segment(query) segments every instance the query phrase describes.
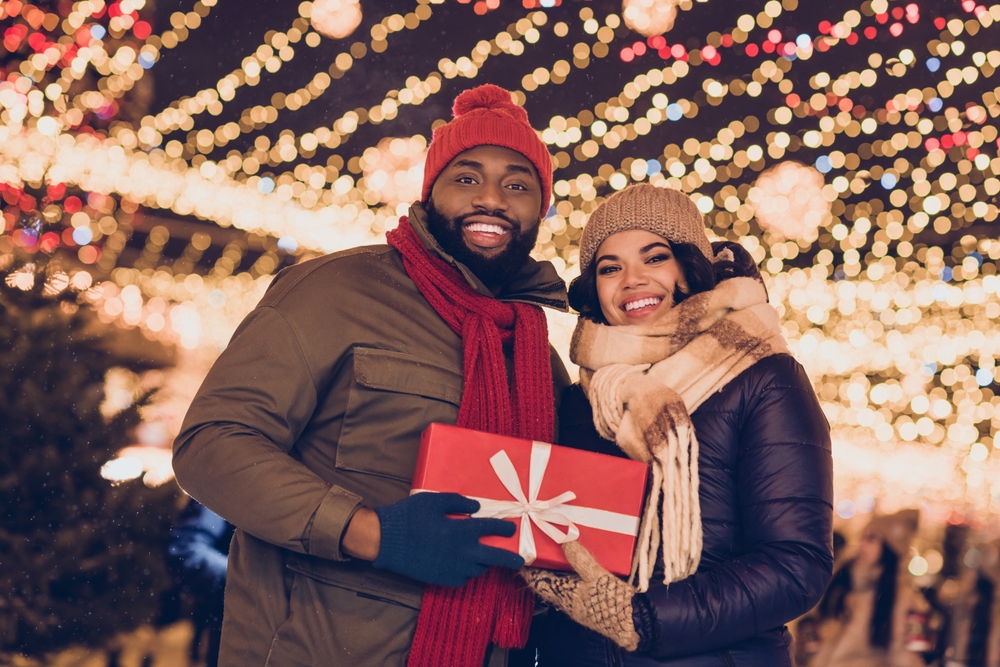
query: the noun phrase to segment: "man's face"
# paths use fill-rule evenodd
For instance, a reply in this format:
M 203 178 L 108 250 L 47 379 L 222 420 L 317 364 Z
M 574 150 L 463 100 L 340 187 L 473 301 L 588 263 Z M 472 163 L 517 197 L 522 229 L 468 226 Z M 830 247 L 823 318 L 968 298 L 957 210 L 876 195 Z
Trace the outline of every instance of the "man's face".
M 507 280 L 524 264 L 536 240 L 540 221 L 541 185 L 533 164 L 523 155 L 513 150 L 494 146 L 479 146 L 457 155 L 439 175 L 433 186 L 427 208 L 429 229 L 444 250 L 468 267 L 487 285 L 495 286 Z

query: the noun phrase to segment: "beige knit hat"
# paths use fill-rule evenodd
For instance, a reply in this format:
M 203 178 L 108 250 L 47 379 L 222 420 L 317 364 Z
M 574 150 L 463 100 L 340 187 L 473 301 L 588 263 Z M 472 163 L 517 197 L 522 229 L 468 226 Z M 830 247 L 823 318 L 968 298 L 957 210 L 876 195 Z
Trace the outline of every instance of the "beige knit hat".
M 703 216 L 692 199 L 683 193 L 674 189 L 657 187 L 647 183 L 640 183 L 626 188 L 608 197 L 591 215 L 584 229 L 580 244 L 580 271 L 586 271 L 598 249 L 605 239 L 617 232 L 640 229 L 654 233 L 674 243 L 693 243 L 710 262 L 714 262 L 714 254 L 706 231 Z

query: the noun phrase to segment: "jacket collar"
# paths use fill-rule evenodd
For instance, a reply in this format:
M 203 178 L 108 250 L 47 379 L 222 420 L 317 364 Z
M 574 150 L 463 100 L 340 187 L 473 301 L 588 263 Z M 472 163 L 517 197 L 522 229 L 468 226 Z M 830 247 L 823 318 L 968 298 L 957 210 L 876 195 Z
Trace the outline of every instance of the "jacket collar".
M 421 203 L 417 202 L 410 207 L 409 221 L 423 244 L 429 251 L 459 271 L 468 284 L 481 294 L 506 302 L 519 302 L 547 307 L 565 312 L 568 311 L 568 304 L 566 286 L 551 263 L 530 258 L 508 284 L 504 285 L 498 294 L 493 294 L 468 267 L 456 260 L 442 249 L 427 227 L 425 211 Z

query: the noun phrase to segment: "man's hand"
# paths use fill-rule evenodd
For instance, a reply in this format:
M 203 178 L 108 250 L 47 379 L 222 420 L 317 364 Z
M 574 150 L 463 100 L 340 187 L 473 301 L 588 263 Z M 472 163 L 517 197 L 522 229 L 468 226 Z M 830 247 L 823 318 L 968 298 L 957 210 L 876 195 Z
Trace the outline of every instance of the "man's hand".
M 492 565 L 518 570 L 524 566 L 524 559 L 515 553 L 481 544 L 479 538 L 489 535 L 512 537 L 516 531 L 515 523 L 501 519 L 483 518 L 450 518 L 447 514 L 472 514 L 480 509 L 480 502 L 453 493 L 418 493 L 394 504 L 374 509 L 381 530 L 374 566 L 393 571 L 423 582 L 456 587 L 485 572 Z

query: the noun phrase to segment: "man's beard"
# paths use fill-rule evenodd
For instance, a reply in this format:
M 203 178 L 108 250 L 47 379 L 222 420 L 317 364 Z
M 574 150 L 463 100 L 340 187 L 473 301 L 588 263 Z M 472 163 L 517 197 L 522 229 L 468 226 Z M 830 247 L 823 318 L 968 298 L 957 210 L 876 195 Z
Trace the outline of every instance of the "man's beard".
M 490 216 L 502 219 L 510 224 L 510 239 L 504 249 L 496 255 L 486 256 L 469 247 L 464 238 L 463 225 L 466 219 L 483 213 L 471 213 L 450 219 L 437 211 L 432 202 L 428 200 L 425 205 L 428 229 L 446 253 L 466 266 L 487 286 L 501 286 L 510 281 L 525 264 L 536 242 L 540 225 L 536 224 L 530 232 L 522 233 L 520 225 L 498 212 L 490 212 Z

